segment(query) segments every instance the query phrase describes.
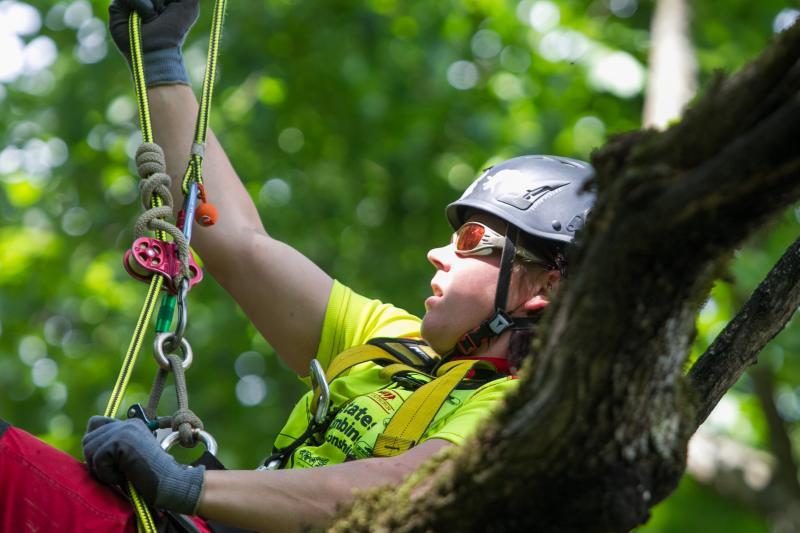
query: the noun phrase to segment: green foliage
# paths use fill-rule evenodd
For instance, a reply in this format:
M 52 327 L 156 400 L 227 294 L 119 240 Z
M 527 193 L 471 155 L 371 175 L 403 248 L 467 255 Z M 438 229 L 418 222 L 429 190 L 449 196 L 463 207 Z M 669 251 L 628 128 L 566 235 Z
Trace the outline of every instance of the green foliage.
M 720 532 L 760 533 L 770 531 L 763 518 L 750 511 L 722 498 L 700 485 L 686 475 L 677 490 L 667 503 L 654 507 L 651 519 L 645 527 L 637 529 L 640 533 L 666 533 L 696 531 Z
M 442 210 L 482 168 L 501 158 L 527 153 L 554 153 L 585 158 L 611 134 L 639 128 L 652 6 L 648 1 L 557 1 L 446 0 L 437 2 L 269 0 L 231 3 L 221 53 L 220 79 L 211 120 L 273 235 L 290 243 L 356 290 L 422 313 L 432 267 L 424 260 L 426 250 L 446 242 L 450 232 Z M 7 75 L 13 60 L 0 61 L 0 415 L 78 456 L 85 418 L 103 410 L 145 294 L 145 286 L 128 278 L 121 265 L 122 254 L 132 240 L 132 224 L 140 209 L 131 158 L 138 136 L 130 76 L 105 32 L 105 1 L 29 2 L 2 0 L 0 10 L 29 8 L 15 26 L 26 51 L 11 55 L 25 62 L 25 71 Z M 189 334 L 197 359 L 187 375 L 192 404 L 221 443 L 220 456 L 230 467 L 251 468 L 270 451 L 271 441 L 302 388 L 215 281 L 208 279 L 191 293 Z M 697 3 L 694 29 L 703 80 L 715 69 L 733 70 L 767 45 L 774 20 L 785 1 Z M 697 354 L 706 346 L 798 232 L 798 212 L 792 210 L 739 253 L 731 271 L 732 283 L 720 283 L 700 318 Z M 800 332 L 795 321 L 762 356 L 778 375 L 782 411 L 790 422 L 800 418 L 797 396 Z M 202 76 L 210 10 L 204 1 L 202 17 L 184 52 L 196 87 Z M 124 405 L 145 400 L 155 367 L 146 344 Z M 750 409 L 724 430 L 743 423 L 755 429 L 751 444 L 765 445 L 759 410 Z M 676 500 L 674 512 L 705 496 L 696 492 Z M 735 401 L 751 406 L 750 392 L 743 384 Z M 163 413 L 175 406 L 167 390 Z M 18 23 L 38 19 L 41 27 Z

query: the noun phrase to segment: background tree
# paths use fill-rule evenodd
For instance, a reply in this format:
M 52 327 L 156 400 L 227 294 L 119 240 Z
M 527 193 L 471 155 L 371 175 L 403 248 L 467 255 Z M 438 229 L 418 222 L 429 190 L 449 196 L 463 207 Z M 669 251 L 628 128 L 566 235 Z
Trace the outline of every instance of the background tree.
M 292 243 L 354 289 L 420 312 L 432 268 L 424 262 L 424 251 L 446 239 L 449 232 L 441 210 L 481 168 L 497 159 L 528 152 L 553 152 L 585 158 L 612 133 L 638 129 L 652 8 L 632 1 L 498 3 L 478 0 L 443 2 L 273 2 L 231 3 L 223 45 L 220 89 L 212 119 L 273 234 Z M 0 170 L 0 414 L 77 455 L 85 417 L 103 408 L 145 288 L 127 278 L 119 264 L 122 251 L 130 242 L 138 204 L 129 155 L 137 143 L 130 79 L 105 34 L 105 2 L 10 2 L 0 2 L 4 56 L 0 62 L 2 145 Z M 251 467 L 261 459 L 301 388 L 216 284 L 210 279 L 191 294 L 189 335 L 199 359 L 188 375 L 193 406 L 222 442 L 221 457 L 231 467 Z M 715 68 L 733 71 L 765 46 L 771 34 L 797 15 L 783 1 L 697 5 L 692 28 L 702 85 L 707 85 Z M 797 234 L 797 214 L 790 208 L 743 249 L 700 313 L 694 356 L 701 353 Z M 729 520 L 740 530 L 765 527 L 757 514 L 737 513 L 689 480 L 672 507 L 657 512 L 651 528 L 685 530 L 680 521 L 690 515 L 696 528 L 706 519 L 721 529 Z M 796 393 L 800 334 L 794 325 L 767 347 L 762 358 L 773 371 L 778 411 L 793 435 L 800 410 Z M 743 380 L 710 420 L 717 429 L 753 448 L 767 449 L 767 427 L 749 380 Z M 201 75 L 208 18 L 203 18 L 188 45 L 186 57 L 196 81 Z M 155 369 L 143 359 L 127 403 L 143 400 Z

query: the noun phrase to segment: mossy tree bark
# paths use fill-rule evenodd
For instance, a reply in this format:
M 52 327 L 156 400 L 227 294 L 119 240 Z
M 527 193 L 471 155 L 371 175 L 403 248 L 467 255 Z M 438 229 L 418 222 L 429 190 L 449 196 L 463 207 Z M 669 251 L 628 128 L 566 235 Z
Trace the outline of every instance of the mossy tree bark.
M 781 34 L 761 57 L 733 78 L 718 78 L 678 124 L 664 132 L 642 131 L 617 137 L 593 155 L 599 202 L 571 261 L 576 272 L 548 313 L 532 366 L 526 369 L 518 392 L 468 445 L 454 449 L 400 488 L 366 494 L 345 511 L 332 528 L 340 531 L 411 530 L 458 531 L 462 530 L 625 531 L 646 521 L 651 507 L 674 490 L 684 470 L 687 441 L 724 392 L 754 360 L 765 343 L 781 330 L 800 303 L 800 244 L 793 245 L 743 310 L 688 374 L 684 372 L 697 314 L 716 276 L 741 242 L 800 196 L 800 24 Z

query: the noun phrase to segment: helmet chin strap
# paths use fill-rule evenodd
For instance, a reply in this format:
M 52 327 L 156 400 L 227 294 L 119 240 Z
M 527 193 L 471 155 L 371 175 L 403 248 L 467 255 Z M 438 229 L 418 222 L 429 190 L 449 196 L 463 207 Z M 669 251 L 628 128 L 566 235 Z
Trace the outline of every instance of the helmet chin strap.
M 468 332 L 457 342 L 455 347 L 446 355 L 459 357 L 468 355 L 477 349 L 482 343 L 498 336 L 507 330 L 526 329 L 538 320 L 538 317 L 511 317 L 505 309 L 506 307 L 512 272 L 513 261 L 516 254 L 516 243 L 518 236 L 518 228 L 509 224 L 502 253 L 494 305 L 495 309 L 493 314 L 476 328 Z

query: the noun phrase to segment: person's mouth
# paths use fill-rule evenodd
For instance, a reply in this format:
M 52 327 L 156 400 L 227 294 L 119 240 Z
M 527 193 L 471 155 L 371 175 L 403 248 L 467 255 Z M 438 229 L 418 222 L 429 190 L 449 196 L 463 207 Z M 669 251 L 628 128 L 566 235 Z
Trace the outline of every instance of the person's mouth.
M 443 297 L 443 292 L 440 286 L 436 283 L 432 283 L 431 286 L 432 291 L 432 295 L 425 300 L 424 304 L 426 311 L 429 311 L 434 304 Z
M 433 295 L 433 296 L 437 297 L 441 297 L 443 295 L 443 291 L 439 285 L 435 283 L 431 283 L 431 287 Z

